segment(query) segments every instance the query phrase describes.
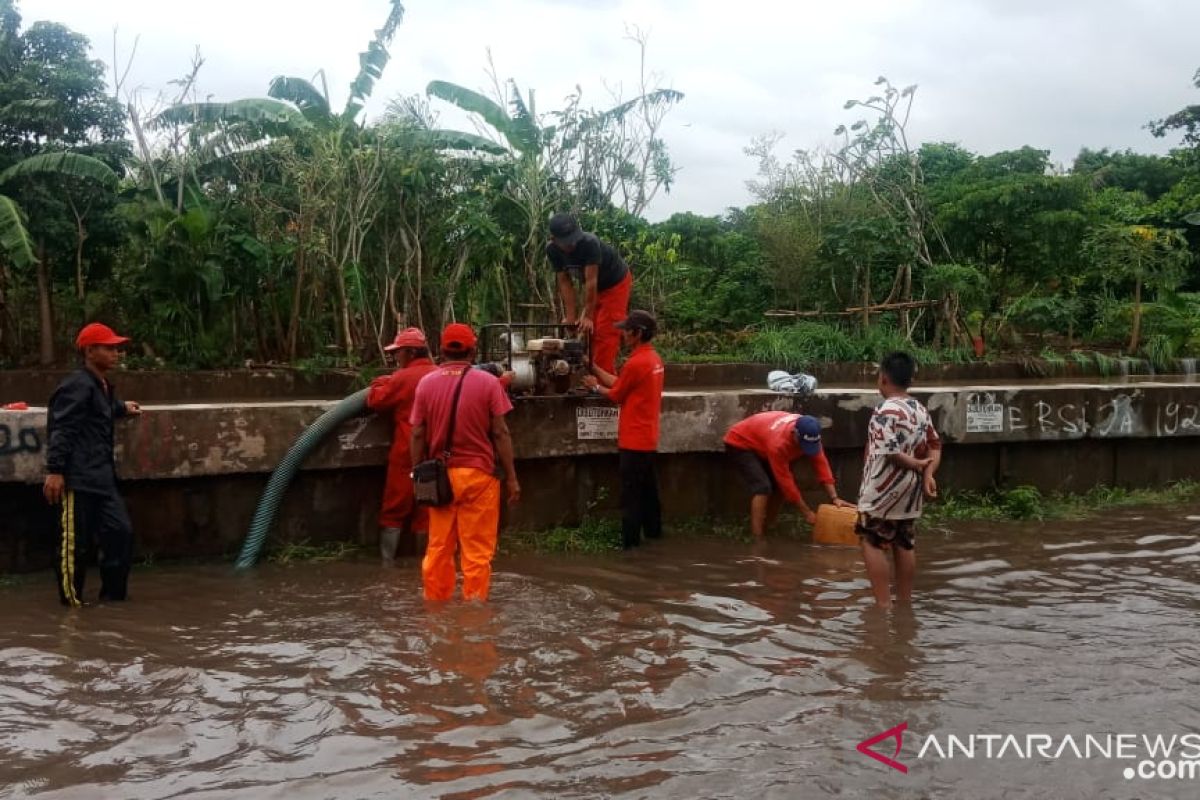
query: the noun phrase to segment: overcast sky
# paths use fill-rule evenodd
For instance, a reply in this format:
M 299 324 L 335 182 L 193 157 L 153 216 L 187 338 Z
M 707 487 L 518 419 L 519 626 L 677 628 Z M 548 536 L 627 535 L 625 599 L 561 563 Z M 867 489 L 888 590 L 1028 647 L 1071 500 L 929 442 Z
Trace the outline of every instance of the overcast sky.
M 1190 78 L 1200 65 L 1200 3 L 1195 0 L 785 0 L 492 0 L 411 0 L 392 47 L 393 57 L 367 111 L 377 114 L 392 96 L 422 92 L 431 79 L 443 79 L 484 90 L 486 54 L 490 47 L 500 76 L 536 90 L 539 109 L 555 108 L 577 83 L 598 108 L 607 104 L 610 86 L 624 85 L 627 98 L 638 76 L 637 48 L 623 39 L 628 25 L 650 32 L 649 65 L 686 98 L 669 116 L 664 136 L 680 170 L 672 193 L 656 200 L 648 215 L 654 220 L 683 209 L 711 215 L 749 201 L 744 181 L 754 178 L 755 164 L 742 150 L 755 135 L 775 130 L 786 134 L 780 152 L 829 144 L 836 124 L 854 119 L 841 109 L 848 98 L 870 96 L 877 75 L 920 87 L 909 132 L 919 140 L 953 141 L 982 154 L 1027 144 L 1052 151 L 1053 160 L 1068 164 L 1083 145 L 1161 152 L 1170 144 L 1150 137 L 1143 124 L 1200 100 Z M 324 68 L 336 108 L 344 103 L 359 53 L 388 12 L 387 0 L 207 0 L 201 4 L 155 0 L 21 0 L 25 25 L 39 19 L 57 20 L 90 37 L 96 57 L 111 63 L 114 26 L 119 29 L 120 51 L 126 58 L 136 34 L 141 40 L 128 83 L 143 87 L 148 99 L 186 70 L 196 45 L 206 59 L 199 86 L 215 100 L 264 95 L 270 79 L 279 73 L 309 78 Z M 466 126 L 454 111 L 444 110 L 443 125 Z

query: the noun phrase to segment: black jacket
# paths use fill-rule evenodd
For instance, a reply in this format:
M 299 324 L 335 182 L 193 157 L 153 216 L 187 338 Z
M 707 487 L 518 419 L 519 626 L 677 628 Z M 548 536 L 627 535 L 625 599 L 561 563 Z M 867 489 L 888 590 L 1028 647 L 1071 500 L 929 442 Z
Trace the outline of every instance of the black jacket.
M 70 373 L 57 388 L 50 399 L 47 422 L 48 444 L 46 462 L 47 473 L 64 474 L 67 489 L 89 492 L 107 492 L 116 490 L 116 479 L 113 436 L 114 420 L 126 414 L 125 404 L 119 400 L 111 383 L 105 386 L 101 379 L 84 367 Z

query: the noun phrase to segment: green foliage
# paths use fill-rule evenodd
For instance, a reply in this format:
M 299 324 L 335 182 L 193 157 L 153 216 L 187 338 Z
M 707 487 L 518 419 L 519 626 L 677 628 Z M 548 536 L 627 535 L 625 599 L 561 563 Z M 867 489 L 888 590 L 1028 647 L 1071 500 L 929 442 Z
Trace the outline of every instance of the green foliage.
M 109 187 L 116 186 L 118 176 L 108 165 L 97 159 L 76 153 L 66 152 L 53 152 L 31 156 L 20 161 L 0 173 L 0 184 L 5 184 L 17 179 L 45 175 L 55 175 L 64 177 L 88 179 Z
M 11 198 L 0 195 L 0 248 L 8 259 L 19 268 L 26 268 L 35 262 L 32 244 L 25 222 L 23 212 Z
M 366 101 L 370 96 L 376 81 L 381 77 L 390 57 L 388 48 L 403 18 L 404 8 L 400 0 L 391 0 L 391 8 L 385 22 L 375 33 L 366 50 L 359 55 L 360 70 L 351 85 L 349 97 L 342 115 L 342 120 L 345 124 L 354 122 Z
M 299 109 L 305 120 L 314 124 L 320 124 L 331 117 L 331 110 L 328 97 L 317 89 L 310 81 L 298 78 L 285 76 L 276 76 L 271 82 L 268 89 L 268 96 L 275 99 L 286 101 Z
M 621 551 L 621 535 L 619 520 L 596 518 L 588 518 L 577 527 L 556 527 L 545 531 L 505 533 L 501 538 L 501 550 L 508 553 L 525 552 L 563 554 L 569 553 L 594 554 Z
M 1099 353 L 1119 346 L 1162 367 L 1200 353 L 1200 306 L 1189 293 L 1200 289 L 1200 227 L 1186 224 L 1200 213 L 1200 145 L 1193 106 L 1153 124 L 1155 134 L 1182 137 L 1168 157 L 1084 149 L 1066 176 L 1052 170 L 1046 150 L 1031 146 L 985 155 L 945 142 L 916 145 L 920 132 L 906 130 L 917 91 L 880 78 L 872 95 L 846 104 L 854 114 L 832 150 L 775 155 L 780 136 L 760 137 L 746 151 L 759 163 L 752 206 L 709 217 L 683 213 L 653 224 L 642 217 L 657 192 L 670 190 L 675 174 L 661 123 L 685 98 L 645 72 L 645 40 L 634 35 L 643 67 L 636 94 L 592 106 L 579 88 L 551 109 L 538 107 L 534 91 L 497 78 L 494 97 L 443 81 L 431 81 L 424 96 L 394 98 L 380 119 L 363 120 L 362 109 L 386 66 L 405 8 L 395 0 L 369 39 L 340 112 L 333 106 L 323 71 L 308 79 L 278 74 L 263 96 L 210 103 L 191 74 L 172 105 L 151 120 L 126 119 L 84 37 L 52 22 L 23 29 L 14 3 L 0 0 L 0 331 L 0 358 L 8 365 L 52 352 L 81 322 L 100 315 L 135 335 L 140 363 L 213 368 L 257 360 L 363 372 L 397 328 L 411 324 L 433 331 L 446 321 L 558 320 L 563 309 L 544 252 L 549 214 L 566 209 L 623 254 L 635 274 L 634 303 L 660 315 L 662 350 L 683 359 L 746 359 L 799 370 L 827 360 L 874 361 L 886 350 L 906 348 L 921 360 L 969 360 L 972 337 L 983 336 L 991 356 L 1008 347 L 1037 369 L 1062 370 L 1052 354 L 1065 336 L 1073 358 L 1115 371 L 1122 365 Z M 473 116 L 483 134 L 443 129 L 432 106 L 447 102 Z M 772 310 L 819 313 L 796 325 L 773 324 Z M 135 161 L 127 127 L 139 135 Z
M 909 352 L 919 364 L 935 363 L 947 356 L 926 348 L 913 345 L 894 328 L 882 324 L 874 325 L 863 332 L 858 331 L 850 332 L 835 325 L 812 322 L 801 322 L 793 325 L 767 328 L 750 334 L 741 352 L 746 360 L 769 364 L 792 371 L 810 369 L 815 365 L 827 362 L 857 362 L 876 363 L 889 352 L 903 350 Z
M 1114 187 L 1120 190 L 1140 193 L 1153 201 L 1163 195 L 1183 177 L 1184 169 L 1178 161 L 1169 157 L 1138 154 L 1127 149 L 1123 151 L 1110 151 L 1107 147 L 1097 151 L 1084 148 L 1075 159 L 1071 173 L 1086 176 L 1094 188 Z
M 1004 493 L 1000 505 L 1001 512 L 1008 518 L 1018 520 L 1040 519 L 1044 517 L 1043 498 L 1041 492 L 1034 486 L 1018 486 Z
M 297 542 L 282 543 L 268 554 L 267 560 L 273 563 L 284 565 L 299 563 L 317 563 L 347 560 L 359 554 L 361 549 L 357 544 L 343 541 L 324 542 L 311 545 L 307 539 Z
M 936 503 L 926 507 L 925 520 L 935 524 L 951 520 L 1012 521 L 1083 519 L 1099 515 L 1111 510 L 1128 507 L 1168 505 L 1191 501 L 1200 497 L 1200 482 L 1182 481 L 1156 488 L 1140 489 L 1100 486 L 1081 494 L 1044 494 L 1032 486 L 1020 486 L 1012 489 L 987 492 L 963 492 L 947 493 Z
M 1006 322 L 1026 330 L 1064 334 L 1079 325 L 1083 319 L 1086 303 L 1079 297 L 1056 295 L 1026 295 L 1014 299 L 1001 314 Z
M 428 84 L 426 90 L 429 95 L 446 101 L 467 112 L 475 114 L 500 134 L 511 149 L 519 154 L 531 154 L 540 151 L 542 136 L 528 115 L 511 117 L 500 104 L 476 91 L 445 81 L 435 80 Z
M 1175 340 L 1165 334 L 1153 334 L 1146 337 L 1141 349 L 1141 353 L 1156 369 L 1167 370 L 1174 366 L 1177 354 L 1180 349 Z
M 199 130 L 211 130 L 222 125 L 238 124 L 263 126 L 263 134 L 272 129 L 265 126 L 275 126 L 273 130 L 280 132 L 297 131 L 308 127 L 310 123 L 300 111 L 288 104 L 277 100 L 265 98 L 248 98 L 225 103 L 207 102 L 179 104 L 169 107 L 157 115 L 152 122 L 153 128 L 164 128 L 179 125 L 194 125 Z

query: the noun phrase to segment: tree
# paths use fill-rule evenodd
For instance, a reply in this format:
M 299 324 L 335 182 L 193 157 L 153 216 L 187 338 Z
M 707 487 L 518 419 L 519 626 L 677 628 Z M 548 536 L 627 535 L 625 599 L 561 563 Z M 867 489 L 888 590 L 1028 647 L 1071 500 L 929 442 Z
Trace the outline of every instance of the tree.
M 603 110 L 585 107 L 581 89 L 574 91 L 563 109 L 539 115 L 533 89 L 523 93 L 514 79 L 502 83 L 489 63 L 495 98 L 447 81 L 431 81 L 426 94 L 454 105 L 476 117 L 481 134 L 436 131 L 440 144 L 473 150 L 477 157 L 498 164 L 505 209 L 497 208 L 497 216 L 514 216 L 519 227 L 514 237 L 525 286 L 532 294 L 533 306 L 557 314 L 559 301 L 551 274 L 544 267 L 545 224 L 555 210 L 603 214 L 612 206 L 631 216 L 640 216 L 661 188 L 668 190 L 676 172 L 659 132 L 666 112 L 683 98 L 682 93 L 652 85 L 658 80 L 646 71 L 646 38 L 636 31 L 628 37 L 638 45 L 640 54 L 639 95 L 627 101 L 617 95 L 615 105 Z
M 55 264 L 73 263 L 77 301 L 84 301 L 89 216 L 112 215 L 116 202 L 111 190 L 118 178 L 114 170 L 127 153 L 120 111 L 106 91 L 103 64 L 89 59 L 87 39 L 59 24 L 38 21 L 21 33 L 21 18 L 11 0 L 0 0 L 0 170 L 0 183 L 7 195 L 0 203 L 0 246 L 7 261 L 19 272 L 9 276 L 7 266 L 0 267 L 0 333 L 15 324 L 7 312 L 8 290 L 21 282 L 30 266 L 35 268 L 40 329 L 40 359 L 46 365 L 54 360 L 53 292 Z
M 830 263 L 826 239 L 831 227 L 865 209 L 873 202 L 865 190 L 856 191 L 849 171 L 840 159 L 825 151 L 796 150 L 789 161 L 781 161 L 774 152 L 783 134 L 774 133 L 755 138 L 744 152 L 758 160 L 758 179 L 746 184 L 759 203 L 748 210 L 747 217 L 758 241 L 775 294 L 775 307 L 799 311 L 802 307 L 817 308 L 845 304 L 837 285 L 836 266 Z
M 1111 151 L 1107 148 L 1093 151 L 1084 147 L 1075 159 L 1072 169 L 1072 174 L 1087 176 L 1095 189 L 1111 187 L 1144 193 L 1150 200 L 1156 200 L 1165 194 L 1182 178 L 1184 171 L 1178 160 L 1167 157 L 1139 154 L 1127 149 L 1123 151 Z
M 1195 253 L 1200 253 L 1200 104 L 1188 106 L 1163 119 L 1152 121 L 1147 125 L 1156 137 L 1164 137 L 1173 134 L 1182 134 L 1181 147 L 1172 151 L 1171 157 L 1183 170 L 1183 177 L 1159 199 L 1155 207 L 1155 216 L 1161 222 L 1168 225 L 1186 223 L 1191 226 L 1186 234 Z M 1200 89 L 1200 68 L 1193 74 L 1193 84 Z
M 299 279 L 303 279 L 310 255 L 318 262 L 306 275 L 332 278 L 338 337 L 346 357 L 353 362 L 364 341 L 352 307 L 362 306 L 360 293 L 365 244 L 382 211 L 383 199 L 384 144 L 376 133 L 358 122 L 362 109 L 389 60 L 388 49 L 405 11 L 399 0 L 391 0 L 388 16 L 359 57 L 360 66 L 341 113 L 335 113 L 321 72 L 322 89 L 302 78 L 279 76 L 270 82 L 267 98 L 251 98 L 226 103 L 183 102 L 173 105 L 154 119 L 155 128 L 175 131 L 172 142 L 188 141 L 192 159 L 179 158 L 175 176 L 181 183 L 191 175 L 202 192 L 206 182 L 197 176 L 218 169 L 244 176 L 251 172 L 296 188 L 279 208 L 276 202 L 254 206 L 263 228 L 275 227 L 271 219 L 281 212 L 292 215 L 291 227 L 305 238 L 293 251 Z M 289 351 L 294 352 L 300 312 L 299 294 L 297 290 L 288 328 Z M 179 188 L 177 213 L 183 214 L 183 190 Z M 275 159 L 266 170 L 261 169 L 263 155 Z M 282 145 L 271 151 L 273 141 Z
M 1136 354 L 1140 341 L 1144 288 L 1160 291 L 1172 291 L 1182 282 L 1186 266 L 1190 259 L 1186 243 L 1179 231 L 1140 225 L 1106 225 L 1092 232 L 1084 243 L 1084 249 L 1093 269 L 1109 284 L 1133 283 L 1133 311 L 1128 352 Z
M 862 108 L 875 114 L 874 121 L 860 120 L 848 127 L 840 125 L 834 133 L 843 137 L 843 144 L 836 154 L 854 180 L 866 186 L 879 210 L 904 232 L 908 253 L 898 262 L 892 289 L 886 302 L 912 300 L 914 263 L 926 269 L 934 265 L 934 245 L 942 245 L 928 206 L 924 174 L 918 152 L 910 143 L 907 129 L 917 88 L 914 84 L 899 90 L 881 75 L 874 84 L 883 87 L 883 93 L 864 100 L 848 100 L 845 109 Z M 904 335 L 910 338 L 912 333 L 907 309 L 899 313 Z
M 1065 276 L 1074 274 L 1080 270 L 1080 248 L 1090 220 L 1086 211 L 1090 190 L 1084 179 L 1045 175 L 1049 152 L 1028 147 L 978 158 L 951 179 L 937 186 L 931 197 L 939 230 L 943 233 L 950 254 L 956 263 L 975 266 L 987 279 L 989 301 L 984 323 L 998 321 L 1012 300 L 1031 291 L 1042 293 Z
M 1188 106 L 1162 119 L 1151 121 L 1147 126 L 1154 136 L 1161 138 L 1174 133 L 1182 134 L 1182 143 L 1184 147 L 1200 151 L 1200 104 Z M 1200 68 L 1193 74 L 1193 84 L 1200 90 Z

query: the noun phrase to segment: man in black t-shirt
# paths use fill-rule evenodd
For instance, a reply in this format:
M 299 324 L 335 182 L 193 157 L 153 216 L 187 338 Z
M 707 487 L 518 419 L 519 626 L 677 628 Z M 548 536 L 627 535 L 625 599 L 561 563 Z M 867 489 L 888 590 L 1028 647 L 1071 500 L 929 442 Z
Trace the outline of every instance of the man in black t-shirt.
M 615 362 L 620 346 L 620 334 L 615 325 L 626 318 L 632 286 L 631 272 L 616 250 L 593 234 L 582 231 L 574 217 L 566 213 L 558 213 L 551 218 L 549 226 L 552 239 L 546 245 L 546 255 L 557 276 L 559 294 L 565 309 L 565 324 L 576 325 L 580 335 L 591 335 L 593 364 L 610 373 L 615 373 Z M 573 279 L 579 279 L 583 289 L 582 301 L 578 302 Z

